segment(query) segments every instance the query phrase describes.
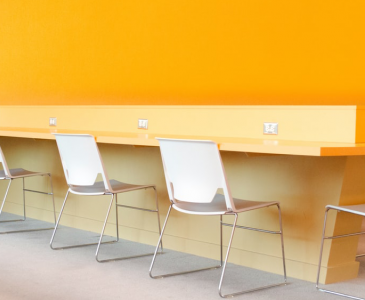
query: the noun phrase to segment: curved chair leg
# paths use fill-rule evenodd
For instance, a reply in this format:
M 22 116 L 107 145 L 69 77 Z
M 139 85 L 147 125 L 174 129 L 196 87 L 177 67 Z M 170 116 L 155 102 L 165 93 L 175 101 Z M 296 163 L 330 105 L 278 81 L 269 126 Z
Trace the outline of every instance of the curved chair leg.
M 18 219 L 6 220 L 0 221 L 0 223 L 6 222 L 25 221 L 26 219 L 26 213 L 25 196 L 25 192 L 30 192 L 42 194 L 46 195 L 50 195 L 52 196 L 53 204 L 54 220 L 56 225 L 55 205 L 52 181 L 50 173 L 46 174 L 49 176 L 51 187 L 51 193 L 34 190 L 30 190 L 25 188 L 25 177 L 22 177 L 23 189 L 23 217 L 22 219 Z M 12 231 L 0 232 L 0 234 L 15 233 L 30 232 L 35 231 L 50 230 L 55 228 L 53 227 L 49 227 L 51 228 L 38 228 L 34 229 L 16 230 Z M 0 215 L 1 215 L 10 187 L 11 183 L 13 179 L 10 179 L 0 210 Z M 44 176 L 46 175 L 42 175 L 40 176 Z
M 155 275 L 152 274 L 152 270 L 155 262 L 156 256 L 158 252 L 159 247 L 161 243 L 162 237 L 171 211 L 172 205 L 173 204 L 171 204 L 168 211 L 162 230 L 156 247 L 152 261 L 150 266 L 149 273 L 150 277 L 155 279 L 167 277 L 184 274 L 197 272 L 200 271 L 216 269 L 221 267 L 220 265 L 206 268 L 190 270 L 188 271 L 172 273 L 167 274 Z
M 321 264 L 323 252 L 324 240 L 334 238 L 332 237 L 325 237 L 325 233 L 327 221 L 327 217 L 328 213 L 331 208 L 327 207 L 325 213 L 324 224 L 322 234 L 321 244 L 319 260 L 317 276 L 316 285 L 316 289 L 319 291 L 344 297 L 357 300 L 365 300 L 364 298 L 357 297 L 346 294 L 340 293 L 333 291 L 325 289 L 319 287 L 319 280 L 320 276 Z M 351 235 L 351 234 L 349 235 L 344 235 L 340 237 L 352 236 Z
M 113 199 L 112 200 L 109 207 L 107 215 L 105 219 L 103 229 L 100 238 L 99 242 L 95 256 L 97 261 L 100 262 L 107 262 L 120 260 L 124 260 L 134 258 L 142 257 L 152 255 L 155 253 L 148 253 L 136 255 L 120 257 L 113 258 L 101 260 L 98 257 L 99 250 L 102 239 L 107 221 L 109 216 L 110 210 L 112 205 Z M 118 217 L 118 207 L 124 207 L 151 212 L 156 212 L 158 220 L 159 234 L 161 234 L 161 231 L 159 213 L 158 202 L 157 191 L 155 187 L 153 187 L 155 194 L 156 206 L 156 210 L 143 209 L 141 208 L 122 205 L 117 203 L 117 194 L 115 203 L 116 207 L 116 228 L 117 240 L 115 241 L 119 241 Z M 162 245 L 162 240 L 159 245 L 160 245 L 161 249 L 161 254 L 163 250 Z
M 287 278 L 286 277 L 286 271 L 285 258 L 284 247 L 283 236 L 282 225 L 281 210 L 279 204 L 277 204 L 279 216 L 280 230 L 279 232 L 276 232 L 258 229 L 243 227 L 237 225 L 238 214 L 234 213 L 235 217 L 234 222 L 231 226 L 232 226 L 232 230 L 231 235 L 227 249 L 226 258 L 224 262 L 220 281 L 218 289 L 219 294 L 222 298 L 226 298 L 233 297 L 237 295 L 248 293 L 269 288 L 284 285 L 286 285 Z M 236 227 L 246 229 L 258 231 L 275 234 L 280 234 L 281 238 L 282 255 L 283 261 L 284 282 L 263 286 L 257 288 L 245 290 L 233 293 L 227 294 L 222 294 L 222 287 L 227 263 L 234 234 Z
M 63 204 L 60 211 L 59 216 L 54 229 L 50 242 L 50 245 L 51 249 L 56 250 L 60 250 L 74 248 L 86 246 L 97 245 L 99 245 L 100 241 L 100 239 L 98 243 L 90 243 L 73 245 L 60 247 L 54 247 L 53 244 L 54 239 L 60 222 L 65 205 L 67 201 L 70 190 L 68 190 L 65 197 Z M 105 242 L 102 244 L 107 243 L 112 243 L 117 241 L 108 241 L 110 242 Z M 109 209 L 108 214 L 110 210 L 110 206 Z M 112 199 L 113 201 L 113 197 L 112 195 Z

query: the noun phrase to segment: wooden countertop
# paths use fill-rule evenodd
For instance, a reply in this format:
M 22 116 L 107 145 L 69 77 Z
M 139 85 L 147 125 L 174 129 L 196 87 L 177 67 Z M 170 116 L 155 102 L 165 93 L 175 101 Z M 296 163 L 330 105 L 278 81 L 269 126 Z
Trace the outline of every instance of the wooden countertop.
M 139 133 L 104 132 L 100 131 L 88 131 L 86 130 L 81 132 L 94 135 L 98 143 L 119 144 L 141 146 L 158 146 L 158 141 L 154 138 L 158 137 L 173 138 L 191 139 L 214 140 L 219 146 L 220 150 L 225 151 L 230 151 L 254 153 L 269 154 L 293 155 L 316 156 L 344 156 L 365 155 L 365 143 L 353 144 L 355 143 L 344 143 L 312 142 L 278 140 L 270 139 L 255 139 L 227 137 L 199 136 L 167 135 L 163 134 Z M 55 129 L 21 128 L 6 128 L 2 127 L 0 130 L 0 136 L 42 139 L 55 139 L 52 133 L 82 133 L 78 131 Z

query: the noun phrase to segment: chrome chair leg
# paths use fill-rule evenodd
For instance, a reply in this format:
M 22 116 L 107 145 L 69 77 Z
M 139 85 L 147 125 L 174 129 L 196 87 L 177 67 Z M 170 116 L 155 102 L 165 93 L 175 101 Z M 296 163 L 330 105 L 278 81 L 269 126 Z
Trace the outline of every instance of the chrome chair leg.
M 157 213 L 158 221 L 159 232 L 161 235 L 161 229 L 160 224 L 159 213 L 158 202 L 157 191 L 155 187 L 153 187 L 153 188 L 155 192 L 156 206 L 156 210 L 145 209 L 143 208 L 134 207 L 118 204 L 116 197 L 116 224 L 117 242 L 119 239 L 118 218 L 118 207 L 124 207 L 134 209 L 141 210 L 149 212 L 153 212 Z M 107 262 L 120 260 L 124 260 L 134 258 L 142 257 L 152 255 L 155 253 L 147 253 L 136 255 L 120 257 L 100 260 L 98 256 L 100 245 L 99 243 L 95 256 L 97 261 L 100 262 Z M 113 199 L 112 200 L 109 207 L 109 208 L 104 224 L 103 230 L 99 242 L 101 242 L 104 232 L 104 231 L 109 215 Z M 160 241 L 160 242 L 161 254 L 162 252 L 162 241 Z
M 119 220 L 118 209 L 118 205 L 117 194 L 114 196 L 116 197 L 115 200 L 116 198 L 115 202 L 116 218 L 116 229 L 117 243 L 119 240 Z
M 50 172 L 46 175 L 49 176 L 51 187 L 51 192 L 45 192 L 34 190 L 26 189 L 25 186 L 25 177 L 22 177 L 23 189 L 23 218 L 21 219 L 4 220 L 0 221 L 0 223 L 11 222 L 21 221 L 25 221 L 26 219 L 26 207 L 25 196 L 25 192 L 30 192 L 42 194 L 47 195 L 51 195 L 52 197 L 53 203 L 54 219 L 55 217 L 55 206 L 53 188 L 51 176 Z M 0 232 L 0 234 L 16 233 L 29 232 L 36 231 L 49 230 L 54 229 L 54 227 L 50 227 L 48 228 L 40 228 L 32 229 L 16 230 L 12 231 Z M 10 179 L 0 210 L 0 215 L 1 215 L 10 187 L 11 183 L 13 179 Z M 43 176 L 47 176 L 45 175 L 40 175 Z M 55 218 L 55 222 L 56 224 L 56 220 Z
M 97 242 L 97 247 L 95 255 L 96 260 L 99 262 L 103 262 L 112 261 L 112 259 L 100 260 L 99 260 L 98 256 L 100 247 L 106 226 L 108 218 L 109 218 L 110 211 L 114 200 L 114 194 L 112 194 L 112 196 L 108 209 L 103 226 L 99 240 L 98 244 Z M 114 242 L 118 241 L 116 240 L 117 241 L 112 241 Z
M 51 239 L 50 244 L 51 249 L 56 250 L 61 249 L 63 248 L 57 248 L 53 247 L 53 241 L 55 237 L 56 232 L 61 218 L 68 196 L 69 193 L 69 189 L 67 192 L 63 203 L 59 214 L 58 219 L 55 226 Z
M 12 179 L 10 179 L 4 196 L 0 210 L 0 215 L 1 215 L 6 199 L 12 182 Z M 7 222 L 18 221 L 22 221 L 25 219 L 18 219 L 14 220 L 6 220 L 0 221 L 0 223 Z
M 161 230 L 160 217 L 159 213 L 158 196 L 156 187 L 153 187 L 155 194 L 156 211 L 158 224 L 159 235 L 161 235 Z M 161 238 L 160 244 L 161 254 L 163 251 L 163 247 L 162 240 Z
M 56 225 L 56 216 L 55 203 L 54 196 L 53 187 L 53 183 L 51 174 L 48 174 L 50 182 L 51 190 L 52 198 L 53 208 L 54 222 Z
M 365 256 L 365 253 L 360 253 L 362 254 L 358 254 L 357 253 L 356 258 L 363 257 Z M 364 223 L 365 219 L 365 217 L 363 221 Z
M 172 205 L 173 204 L 171 204 L 168 211 L 162 230 L 156 247 L 152 261 L 150 266 L 149 273 L 150 277 L 156 279 L 167 277 L 184 274 L 192 273 L 201 271 L 208 270 L 216 269 L 221 267 L 220 265 L 206 268 L 197 269 L 186 271 L 173 273 L 157 275 L 153 275 L 152 272 L 158 250 L 161 243 L 162 237 L 165 230 L 168 219 L 171 211 Z
M 60 211 L 58 219 L 54 228 L 54 230 L 50 241 L 50 245 L 51 249 L 55 250 L 59 250 L 75 248 L 94 245 L 99 245 L 99 243 L 100 241 L 96 243 L 91 243 L 72 245 L 60 247 L 54 247 L 53 244 L 54 239 L 62 216 L 65 205 L 67 201 L 70 190 L 68 190 L 65 197 L 63 204 Z M 107 241 L 109 242 L 104 242 L 101 244 L 108 243 L 112 243 L 117 241 Z M 109 209 L 110 211 L 110 206 Z
M 223 265 L 223 224 L 222 215 L 220 215 L 220 267 L 224 266 Z
M 344 297 L 357 300 L 365 300 L 365 298 L 362 298 L 350 295 L 337 292 L 330 290 L 325 289 L 320 287 L 319 284 L 320 272 L 321 268 L 321 264 L 323 252 L 324 240 L 327 239 L 338 238 L 357 235 L 362 234 L 364 234 L 364 232 L 357 233 L 353 234 L 349 234 L 338 236 L 326 237 L 325 234 L 328 213 L 331 208 L 327 207 L 325 213 L 324 224 L 323 228 L 322 235 L 321 243 L 319 260 L 317 276 L 316 285 L 316 289 L 319 291 Z
M 236 214 L 234 214 L 235 218 L 233 223 L 231 235 L 228 246 L 225 260 L 223 265 L 222 272 L 220 280 L 218 289 L 219 293 L 220 296 L 224 298 L 230 296 L 235 296 L 236 294 L 223 295 L 221 291 L 225 273 L 225 271 L 229 255 L 234 234 L 238 217 L 238 215 Z
M 22 178 L 23 190 L 22 188 L 23 194 L 23 217 L 25 221 L 26 219 L 26 211 L 25 196 L 25 181 L 24 177 Z
M 282 225 L 281 210 L 279 204 L 276 204 L 278 208 L 280 228 L 280 232 L 264 230 L 254 228 L 250 228 L 242 226 L 237 225 L 238 214 L 234 213 L 235 217 L 233 224 L 229 224 L 223 223 L 223 225 L 232 227 L 232 230 L 230 239 L 227 250 L 226 257 L 223 267 L 220 281 L 218 289 L 219 294 L 222 298 L 226 298 L 233 297 L 237 295 L 248 293 L 269 288 L 288 284 L 287 283 L 286 271 L 285 258 L 284 247 L 283 236 Z M 226 267 L 233 238 L 235 230 L 235 228 L 247 229 L 267 233 L 276 234 L 280 234 L 281 238 L 281 243 L 283 263 L 284 282 L 263 286 L 257 288 L 245 290 L 233 293 L 227 294 L 222 294 L 222 288 Z
M 285 255 L 284 246 L 283 231 L 282 220 L 282 216 L 281 209 L 279 204 L 277 204 L 278 212 L 279 216 L 280 232 L 281 243 L 282 251 L 283 265 L 284 283 L 288 282 L 287 281 L 286 268 Z

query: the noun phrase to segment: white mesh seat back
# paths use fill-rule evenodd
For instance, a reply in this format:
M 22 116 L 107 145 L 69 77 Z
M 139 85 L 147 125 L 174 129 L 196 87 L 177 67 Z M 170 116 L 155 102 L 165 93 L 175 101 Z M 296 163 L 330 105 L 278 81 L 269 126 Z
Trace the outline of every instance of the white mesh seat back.
M 218 148 L 214 142 L 210 141 L 182 140 L 156 138 L 159 140 L 168 192 L 171 202 L 177 202 L 174 200 L 199 203 L 211 203 L 219 188 L 223 188 L 224 193 L 226 200 L 227 209 L 231 210 L 233 203 L 229 188 L 227 185 L 225 173 Z
M 0 162 L 2 165 L 4 172 L 6 176 L 7 177 L 11 177 L 11 175 L 8 167 L 3 153 L 1 147 L 0 148 Z
M 98 174 L 102 175 L 106 191 L 110 189 L 108 180 L 97 145 L 93 136 L 84 134 L 54 134 L 56 138 L 57 143 L 66 179 L 68 185 L 86 186 L 90 186 L 94 184 Z

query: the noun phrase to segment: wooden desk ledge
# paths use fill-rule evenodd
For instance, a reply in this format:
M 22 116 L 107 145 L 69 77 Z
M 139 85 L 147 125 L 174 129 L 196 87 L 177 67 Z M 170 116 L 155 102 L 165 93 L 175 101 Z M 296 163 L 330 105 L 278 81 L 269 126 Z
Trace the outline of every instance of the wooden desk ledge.
M 118 144 L 140 146 L 159 146 L 156 137 L 191 139 L 212 140 L 216 142 L 222 151 L 229 151 L 253 153 L 268 154 L 291 155 L 316 156 L 350 156 L 365 155 L 365 143 L 338 143 L 320 142 L 292 141 L 268 139 L 256 139 L 225 137 L 203 136 L 190 136 L 142 133 L 114 132 L 69 130 L 65 130 L 53 128 L 46 129 L 32 128 L 6 128 L 2 127 L 0 130 L 0 136 L 27 138 L 48 139 L 55 139 L 53 132 L 74 134 L 79 133 L 89 134 L 93 135 L 98 143 Z

